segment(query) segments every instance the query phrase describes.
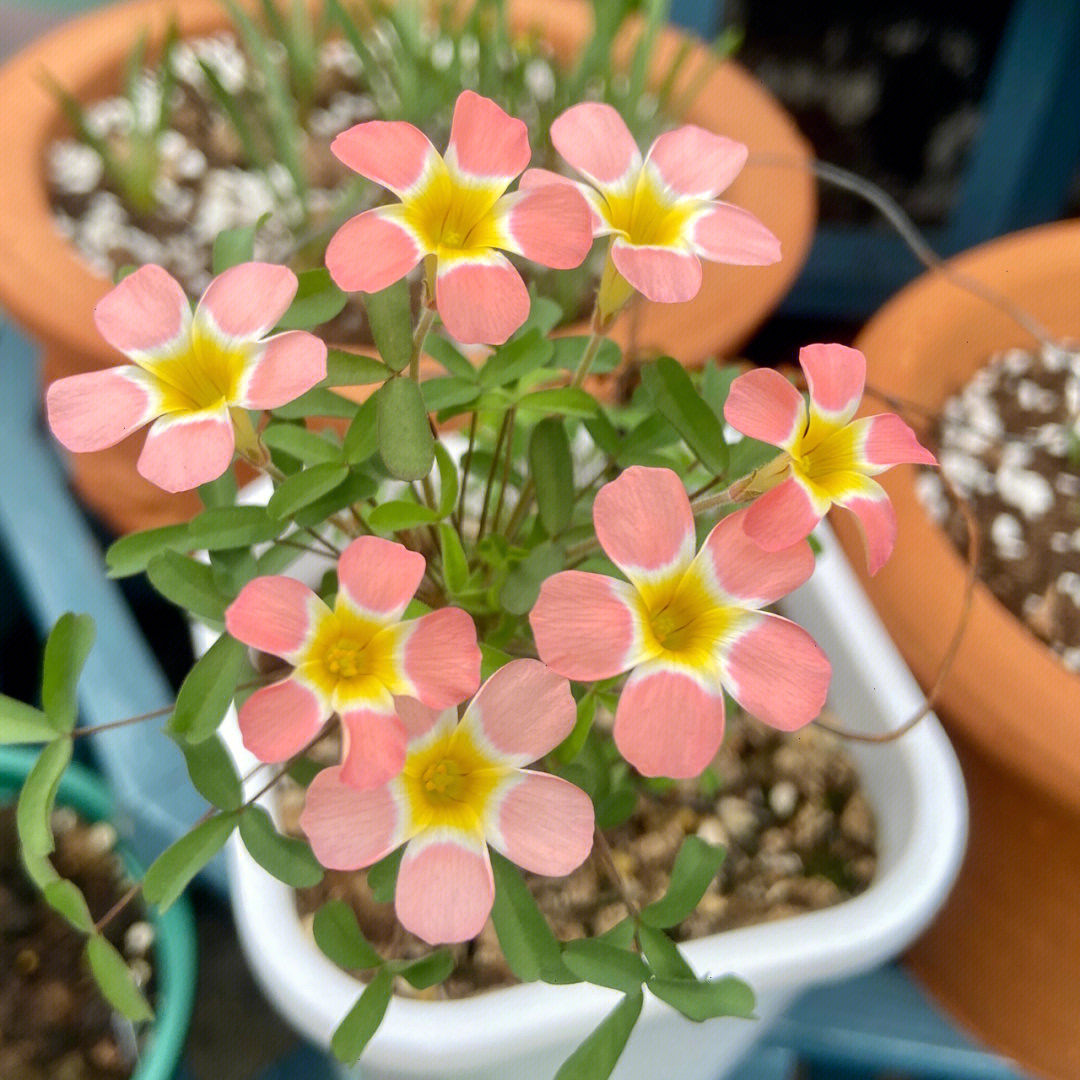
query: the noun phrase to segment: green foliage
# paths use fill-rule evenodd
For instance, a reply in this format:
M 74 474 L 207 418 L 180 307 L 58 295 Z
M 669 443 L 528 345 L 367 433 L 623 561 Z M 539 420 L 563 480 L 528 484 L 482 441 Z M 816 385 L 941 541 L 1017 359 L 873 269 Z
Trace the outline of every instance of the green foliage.
M 353 909 L 342 900 L 330 900 L 316 911 L 313 923 L 313 934 L 317 945 L 324 954 L 340 967 L 346 970 L 364 970 L 380 966 L 384 962 L 367 940 L 359 926 Z
M 642 1009 L 643 995 L 640 988 L 625 995 L 623 999 L 601 1023 L 597 1029 L 578 1047 L 562 1065 L 556 1075 L 555 1080 L 606 1080 L 612 1073 L 626 1045 Z
M 378 403 L 376 416 L 378 445 L 381 458 L 391 476 L 406 481 L 421 480 L 430 474 L 434 461 L 434 441 L 422 393 L 419 386 L 411 379 L 399 377 L 386 382 L 375 394 Z
M 609 942 L 598 939 L 579 939 L 566 944 L 563 950 L 563 962 L 572 973 L 584 981 L 629 993 L 639 991 L 641 986 L 650 976 L 649 968 L 639 955 Z
M 723 861 L 725 853 L 723 848 L 710 844 L 695 835 L 685 837 L 674 864 L 670 881 L 664 896 L 642 910 L 642 922 L 657 928 L 666 928 L 674 926 L 681 922 L 693 912 L 711 881 L 715 878 Z
M 394 372 L 402 372 L 409 364 L 413 347 L 412 313 L 408 280 L 403 278 L 382 291 L 365 295 L 365 304 L 372 336 L 381 357 L 389 369 Z
M 194 787 L 208 801 L 220 810 L 233 811 L 240 807 L 242 800 L 241 782 L 230 755 L 218 735 L 212 734 L 195 744 L 179 738 L 178 743 L 184 755 L 188 773 Z
M 750 1019 L 754 1019 L 755 996 L 752 990 L 744 981 L 732 976 L 726 976 L 692 981 L 681 978 L 664 978 L 655 976 L 648 981 L 648 988 L 655 996 L 675 1009 L 688 1019 L 698 1022 L 719 1017 L 728 1016 Z
M 650 969 L 655 976 L 668 979 L 696 979 L 695 973 L 683 957 L 676 944 L 664 930 L 641 923 L 636 929 L 636 935 L 641 951 L 648 963 Z
M 708 471 L 714 475 L 723 475 L 728 467 L 728 455 L 721 422 L 699 394 L 686 370 L 675 359 L 664 357 L 642 369 L 642 383 L 659 413 L 668 420 Z
M 309 888 L 319 883 L 323 877 L 323 871 L 314 856 L 309 845 L 300 839 L 284 836 L 279 833 L 270 816 L 261 806 L 251 806 L 244 809 L 239 826 L 240 835 L 248 852 L 260 866 L 277 879 L 294 888 Z
M 327 375 L 322 385 L 329 387 L 367 385 L 384 382 L 392 374 L 387 366 L 379 360 L 367 356 L 355 354 L 330 347 L 327 351 Z
M 95 623 L 89 615 L 66 613 L 57 620 L 45 644 L 43 666 L 42 691 L 42 704 L 45 713 L 57 733 L 66 734 L 74 728 L 77 717 L 77 682 L 95 637 Z
M 176 901 L 190 882 L 221 849 L 239 823 L 239 814 L 234 812 L 214 814 L 196 826 L 169 847 L 157 858 L 146 872 L 143 891 L 147 900 L 165 911 Z
M 0 694 L 0 745 L 41 743 L 52 741 L 57 735 L 56 729 L 45 713 L 16 699 Z
M 393 976 L 390 970 L 384 968 L 378 971 L 362 993 L 359 999 L 335 1031 L 331 1041 L 331 1048 L 336 1057 L 345 1064 L 352 1064 L 356 1062 L 382 1022 L 391 997 Z
M 369 868 L 367 876 L 368 885 L 376 902 L 383 903 L 389 903 L 393 901 L 397 877 L 404 851 L 404 847 L 400 847 Z
M 286 479 L 278 485 L 267 506 L 269 513 L 280 521 L 289 517 L 332 491 L 345 481 L 349 474 L 349 465 L 342 463 L 327 462 L 310 466 Z
M 73 743 L 71 737 L 60 737 L 44 747 L 24 782 L 17 805 L 16 820 L 17 832 L 24 857 L 29 859 L 47 857 L 55 848 L 50 821 L 60 780 L 72 757 Z
M 224 611 L 232 597 L 223 594 L 210 566 L 184 555 L 168 550 L 153 557 L 147 565 L 147 573 L 151 583 L 161 595 L 194 615 L 212 623 L 223 623 Z
M 146 1022 L 153 1019 L 153 1011 L 137 986 L 123 957 L 106 938 L 98 934 L 92 934 L 87 940 L 85 954 L 90 970 L 103 995 L 118 1012 L 134 1023 Z
M 278 323 L 278 330 L 310 329 L 328 322 L 337 316 L 347 304 L 347 296 L 333 281 L 325 266 L 301 272 L 298 276 L 298 289 L 291 304 Z
M 274 520 L 262 506 L 223 506 L 205 509 L 188 523 L 187 547 L 191 549 L 204 549 L 212 551 L 242 548 L 276 539 L 281 529 L 280 523 Z

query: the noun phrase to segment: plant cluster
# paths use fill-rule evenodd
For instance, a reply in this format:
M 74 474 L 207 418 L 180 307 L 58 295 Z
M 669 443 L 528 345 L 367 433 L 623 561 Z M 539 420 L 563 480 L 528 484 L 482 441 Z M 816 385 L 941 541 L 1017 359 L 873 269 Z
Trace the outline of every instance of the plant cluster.
M 127 275 L 96 309 L 97 328 L 129 362 L 55 382 L 46 399 L 52 432 L 72 451 L 99 450 L 150 424 L 138 469 L 166 490 L 198 489 L 206 508 L 189 522 L 122 537 L 106 555 L 114 576 L 145 572 L 158 592 L 222 633 L 186 678 L 166 727 L 211 809 L 150 867 L 140 888 L 148 901 L 167 907 L 234 832 L 267 871 L 298 887 L 319 879 L 321 867 L 361 869 L 403 926 L 437 948 L 409 962 L 381 958 L 340 903 L 315 915 L 315 940 L 334 960 L 373 976 L 333 1039 L 339 1057 L 354 1062 L 380 1025 L 396 975 L 421 988 L 445 979 L 454 961 L 442 945 L 475 937 L 490 915 L 510 968 L 522 980 L 593 983 L 620 991 L 623 1000 L 561 1068 L 559 1078 L 608 1076 L 650 992 L 689 1019 L 753 1015 L 753 992 L 735 976 L 693 972 L 667 931 L 693 911 L 724 857 L 721 848 L 687 837 L 663 895 L 596 939 L 557 941 L 518 872 L 566 875 L 592 853 L 618 881 L 602 830 L 625 820 L 650 783 L 704 775 L 723 738 L 726 694 L 764 723 L 789 731 L 813 721 L 826 701 L 830 663 L 804 629 L 765 609 L 807 580 L 815 565 L 807 535 L 833 504 L 857 515 L 874 571 L 892 552 L 896 520 L 874 476 L 896 463 L 934 461 L 894 415 L 854 419 L 864 388 L 865 358 L 839 345 L 812 345 L 800 353 L 810 401 L 776 372 L 707 368 L 698 380 L 667 356 L 645 365 L 629 407 L 609 407 L 591 376 L 621 361 L 606 331 L 634 297 L 671 304 L 698 293 L 702 259 L 752 266 L 779 259 L 779 242 L 759 220 L 716 197 L 743 167 L 746 147 L 689 125 L 658 136 L 644 155 L 616 109 L 600 102 L 571 105 L 551 123 L 550 140 L 580 181 L 552 172 L 525 170 L 532 154 L 526 125 L 468 89 L 458 97 L 445 154 L 407 121 L 369 121 L 341 135 L 333 148 L 347 166 L 389 189 L 398 200 L 345 222 L 327 248 L 328 281 L 250 260 L 251 230 L 222 237 L 216 251 L 220 272 L 193 311 L 176 282 L 154 265 Z M 75 738 L 75 678 L 94 636 L 86 616 L 65 616 L 48 641 L 41 709 L 0 702 L 0 738 L 48 742 L 19 799 L 23 852 L 47 898 L 90 936 L 103 989 L 121 1010 L 145 1017 L 145 1004 L 103 947 L 78 895 L 50 869 L 49 808 Z M 561 313 L 552 301 L 532 298 L 503 251 L 558 269 L 580 265 L 598 237 L 604 258 L 589 337 L 552 337 Z M 344 291 L 363 291 L 378 351 L 372 358 L 334 351 L 310 331 Z M 281 835 L 260 801 L 286 773 L 307 784 L 302 840 Z M 234 701 L 244 745 L 264 764 L 248 792 L 218 732 Z M 238 501 L 231 465 L 236 457 L 269 477 L 266 504 Z M 306 752 L 333 727 L 340 737 L 341 764 L 319 770 Z M 422 265 L 425 297 L 414 325 L 404 276 Z M 330 388 L 364 384 L 372 391 L 360 404 Z M 446 374 L 421 378 L 421 355 L 430 355 Z M 284 575 L 303 556 L 306 579 Z

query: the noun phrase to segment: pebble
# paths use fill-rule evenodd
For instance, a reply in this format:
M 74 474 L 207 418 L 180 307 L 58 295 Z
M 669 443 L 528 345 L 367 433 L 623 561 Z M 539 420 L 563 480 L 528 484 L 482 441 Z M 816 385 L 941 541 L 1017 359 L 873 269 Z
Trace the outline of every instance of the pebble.
M 770 808 L 779 820 L 785 820 L 789 819 L 795 811 L 798 803 L 799 795 L 798 789 L 795 784 L 788 780 L 776 782 L 770 789 L 768 799 Z
M 839 823 L 841 831 L 845 836 L 862 846 L 871 846 L 874 836 L 874 821 L 872 811 L 866 797 L 860 792 L 856 792 L 849 799 L 840 816 Z
M 724 796 L 719 800 L 718 811 L 720 820 L 724 828 L 735 842 L 742 844 L 752 839 L 758 830 L 758 816 L 751 806 L 746 800 L 736 796 Z
M 115 827 L 109 822 L 104 821 L 93 823 L 86 831 L 86 847 L 91 851 L 97 854 L 104 854 L 114 849 L 118 839 Z
M 1032 470 L 1018 469 L 1004 467 L 999 469 L 996 476 L 998 493 L 1003 501 L 1019 510 L 1023 517 L 1030 520 L 1043 516 L 1054 504 L 1055 499 L 1050 483 L 1040 474 Z
M 1023 530 L 1021 524 L 1012 514 L 1002 513 L 995 518 L 991 525 L 990 532 L 991 540 L 1002 559 L 1015 560 L 1025 557 L 1029 549 L 1023 538 Z
M 696 831 L 697 836 L 708 843 L 719 846 L 726 846 L 729 842 L 729 835 L 719 818 L 710 816 L 702 819 Z
M 155 931 L 153 925 L 147 922 L 135 922 L 126 931 L 124 939 L 124 952 L 129 956 L 140 957 L 148 953 L 155 940 Z

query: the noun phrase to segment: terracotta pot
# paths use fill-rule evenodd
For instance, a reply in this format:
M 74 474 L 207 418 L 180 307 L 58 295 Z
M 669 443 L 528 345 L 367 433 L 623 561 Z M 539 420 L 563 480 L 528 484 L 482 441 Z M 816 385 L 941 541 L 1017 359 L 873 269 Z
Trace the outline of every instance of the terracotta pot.
M 971 846 L 960 881 L 941 919 L 910 955 L 913 968 L 947 1007 L 986 1040 L 1042 1075 L 1071 1080 L 1080 1074 L 1080 864 L 1080 679 L 979 583 L 969 624 L 937 709 L 961 749 L 971 804 Z M 855 344 L 867 354 L 869 385 L 935 411 L 995 352 L 1011 347 L 1036 347 L 1032 339 L 1005 315 L 936 274 L 925 275 L 901 292 L 870 321 Z M 917 501 L 913 467 L 893 469 L 882 478 L 896 509 L 900 529 L 895 555 L 875 578 L 863 582 L 890 632 L 924 689 L 936 679 L 961 607 L 965 562 Z M 986 244 L 953 260 L 949 265 L 1009 296 L 1060 338 L 1080 338 L 1080 221 L 1033 229 Z M 849 520 L 835 522 L 849 554 L 856 556 L 861 544 Z
M 139 30 L 149 28 L 151 42 L 160 42 L 169 20 L 175 16 L 183 36 L 197 36 L 219 30 L 229 21 L 220 0 L 131 0 L 72 22 L 20 54 L 0 71 L 0 100 L 20 103 L 6 116 L 4 153 L 0 156 L 0 251 L 0 302 L 12 317 L 43 344 L 43 381 L 108 365 L 118 359 L 96 333 L 91 310 L 111 284 L 91 271 L 54 227 L 42 176 L 47 146 L 66 129 L 54 98 L 42 85 L 41 72 L 50 72 L 81 100 L 90 101 L 117 91 L 124 62 Z M 706 263 L 703 287 L 696 301 L 680 306 L 653 305 L 643 310 L 635 328 L 640 348 L 672 352 L 687 362 L 699 362 L 709 355 L 726 353 L 742 344 L 791 286 L 807 254 L 816 214 L 813 182 L 806 170 L 749 167 L 725 196 L 755 213 L 782 239 L 784 261 L 765 268 L 722 267 Z M 143 440 L 136 436 L 107 451 L 72 458 L 74 485 L 86 503 L 119 532 L 186 519 L 199 507 L 195 494 L 168 496 L 139 477 L 133 467 Z M 731 62 L 720 65 L 703 87 L 686 118 L 749 144 L 751 149 L 805 161 L 810 150 L 785 112 L 745 70 Z M 559 56 L 574 56 L 587 38 L 590 24 L 586 5 L 576 0 L 515 0 L 512 15 L 520 27 L 542 26 Z M 671 29 L 659 38 L 655 76 L 659 80 L 684 39 Z M 703 46 L 685 64 L 688 75 L 702 58 Z M 631 329 L 627 319 L 615 332 L 624 343 Z

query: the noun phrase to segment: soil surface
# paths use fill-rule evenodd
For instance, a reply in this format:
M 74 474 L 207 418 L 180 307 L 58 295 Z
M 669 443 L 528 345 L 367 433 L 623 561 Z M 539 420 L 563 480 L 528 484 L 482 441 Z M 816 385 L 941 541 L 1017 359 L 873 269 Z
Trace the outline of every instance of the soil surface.
M 1080 352 L 1046 348 L 1038 352 L 1013 350 L 994 356 L 944 408 L 936 431 L 941 469 L 970 504 L 981 531 L 980 576 L 997 598 L 1057 654 L 1069 669 L 1080 672 Z M 967 555 L 967 536 L 963 518 L 932 469 L 919 475 L 918 491 L 929 512 L 945 529 L 962 554 Z
M 5 1080 L 121 1080 L 132 1075 L 137 1044 L 133 1027 L 113 1012 L 98 990 L 82 959 L 85 939 L 45 904 L 24 872 L 19 859 L 14 807 L 0 808 L 0 1076 Z M 123 865 L 115 852 L 116 832 L 108 823 L 85 824 L 71 810 L 57 809 L 52 822 L 58 848 L 51 858 L 59 873 L 82 889 L 93 917 L 100 920 L 128 889 Z M 154 929 L 143 918 L 138 903 L 131 903 L 105 929 L 105 936 L 124 954 L 140 987 L 152 997 L 153 975 L 151 964 Z
M 719 790 L 706 793 L 698 781 L 674 783 L 666 793 L 643 796 L 629 822 L 607 833 L 615 862 L 639 907 L 664 894 L 675 856 L 685 836 L 694 834 L 727 848 L 726 860 L 694 913 L 672 932 L 679 941 L 832 906 L 867 889 L 876 870 L 875 821 L 852 762 L 838 738 L 812 725 L 795 734 L 781 734 L 735 712 L 713 769 L 721 780 Z M 524 876 L 558 937 L 565 940 L 604 932 L 627 916 L 619 891 L 593 857 L 565 879 Z M 317 908 L 333 897 L 351 904 L 366 935 L 384 956 L 408 958 L 427 954 L 431 947 L 399 928 L 390 905 L 374 903 L 363 872 L 328 872 L 320 886 L 297 893 L 298 910 L 309 922 Z M 458 966 L 445 984 L 419 993 L 399 978 L 396 992 L 430 998 L 461 997 L 516 982 L 504 961 L 490 920 L 474 942 L 453 946 Z M 303 790 L 293 786 L 284 796 L 285 826 L 297 835 Z

